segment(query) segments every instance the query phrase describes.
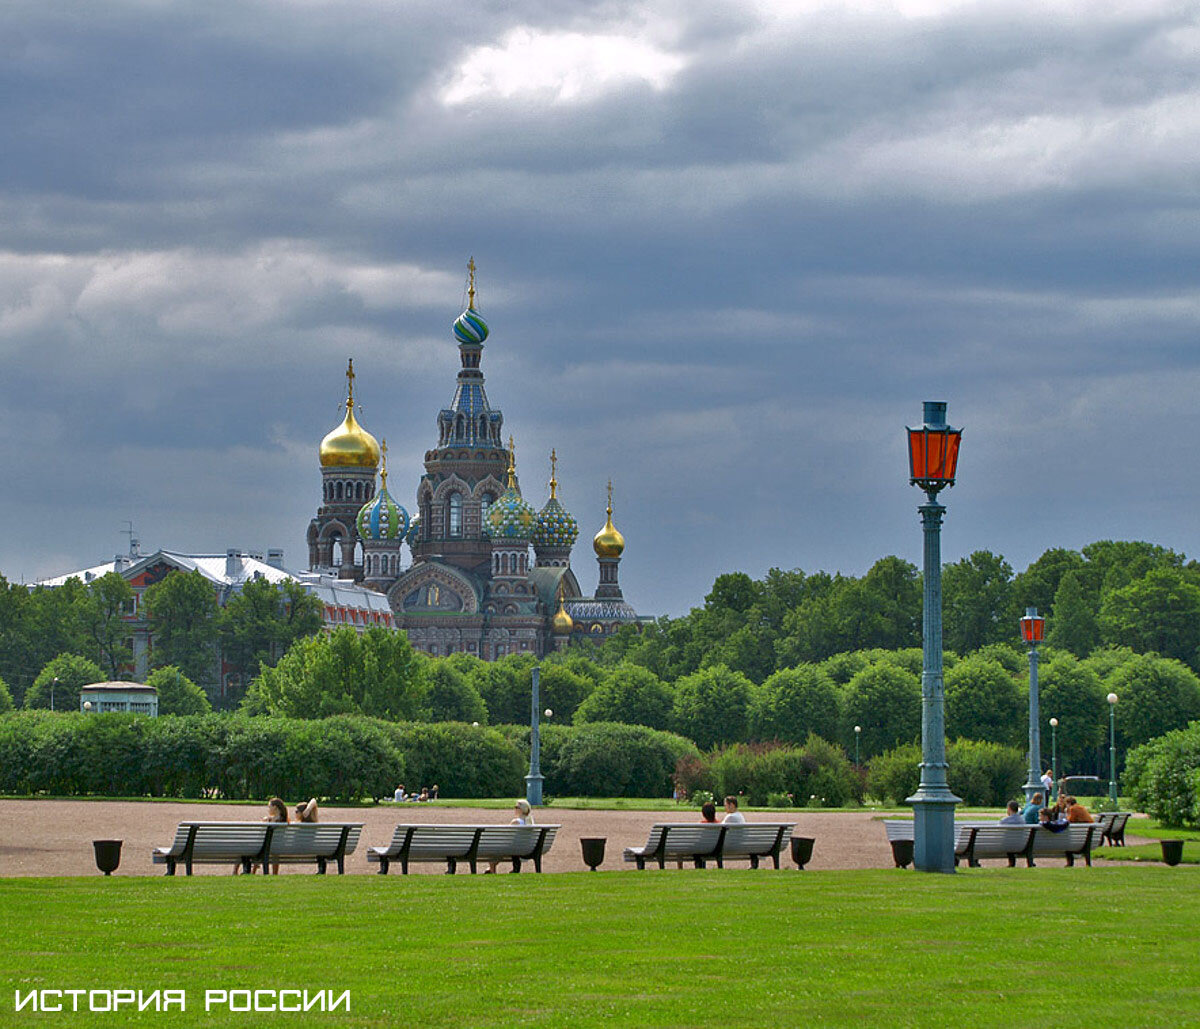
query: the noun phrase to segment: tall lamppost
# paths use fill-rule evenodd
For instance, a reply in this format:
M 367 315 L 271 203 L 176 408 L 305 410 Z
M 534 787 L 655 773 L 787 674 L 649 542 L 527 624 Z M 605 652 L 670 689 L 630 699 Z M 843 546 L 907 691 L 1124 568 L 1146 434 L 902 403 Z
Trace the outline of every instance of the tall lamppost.
M 939 491 L 954 484 L 961 431 L 947 426 L 945 402 L 924 402 L 924 425 L 908 429 L 910 482 L 926 492 L 927 501 L 919 507 L 924 533 L 923 671 L 922 676 L 922 759 L 918 791 L 907 800 L 914 809 L 914 867 L 919 871 L 954 872 L 954 807 L 961 800 L 948 789 L 945 749 L 944 691 L 942 656 L 942 616 L 940 528 L 945 509 L 937 500 Z
M 1110 770 L 1109 795 L 1115 811 L 1117 808 L 1118 800 L 1115 752 L 1115 707 L 1118 701 L 1118 695 L 1110 692 L 1106 698 L 1110 708 Z
M 533 807 L 542 806 L 542 791 L 544 778 L 540 771 L 540 730 L 539 726 L 540 706 L 540 694 L 539 687 L 540 667 L 535 666 L 532 671 L 531 741 L 530 769 L 525 779 L 527 787 L 526 801 Z
M 1036 607 L 1027 607 L 1025 616 L 1019 619 L 1021 637 L 1028 647 L 1029 673 L 1029 749 L 1028 754 L 1029 768 L 1027 781 L 1023 788 L 1028 802 L 1032 802 L 1033 795 L 1042 791 L 1040 756 L 1040 726 L 1038 684 L 1038 660 L 1037 645 L 1044 640 L 1045 619 L 1038 616 Z
M 55 690 L 59 682 L 58 677 L 53 677 L 51 681 L 51 687 L 50 710 L 55 711 Z
M 1057 756 L 1057 744 L 1056 731 L 1060 721 L 1055 717 L 1051 717 L 1049 723 L 1052 730 L 1052 774 L 1053 778 L 1051 800 L 1057 803 L 1059 788 L 1059 778 Z
M 862 729 L 861 725 L 854 725 L 855 741 L 855 766 L 861 766 L 860 755 L 860 740 Z

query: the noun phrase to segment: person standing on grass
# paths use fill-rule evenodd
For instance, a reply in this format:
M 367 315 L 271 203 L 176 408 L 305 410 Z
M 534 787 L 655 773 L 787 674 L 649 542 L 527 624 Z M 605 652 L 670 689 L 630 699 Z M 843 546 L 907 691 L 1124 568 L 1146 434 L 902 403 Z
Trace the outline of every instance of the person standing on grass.
M 1038 824 L 1039 820 L 1039 812 L 1043 805 L 1044 797 L 1041 792 L 1036 792 L 1023 809 L 1022 813 L 1024 820 L 1027 824 Z
M 521 799 L 514 804 L 514 817 L 509 824 L 516 826 L 530 826 L 535 824 L 531 806 L 527 800 Z M 493 874 L 497 872 L 498 861 L 492 860 L 484 874 Z
M 1046 769 L 1041 776 L 1041 782 L 1043 786 L 1043 791 L 1046 798 L 1051 796 L 1053 784 L 1053 778 L 1050 771 Z
M 726 813 L 722 821 L 725 824 L 739 824 L 747 822 L 744 816 L 738 809 L 739 807 L 738 797 L 730 795 L 725 798 L 724 807 Z

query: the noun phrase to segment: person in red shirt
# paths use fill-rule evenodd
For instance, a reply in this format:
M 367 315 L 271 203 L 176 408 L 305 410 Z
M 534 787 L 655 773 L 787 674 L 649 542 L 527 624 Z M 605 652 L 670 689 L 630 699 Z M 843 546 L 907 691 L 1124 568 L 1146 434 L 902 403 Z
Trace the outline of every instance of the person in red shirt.
M 1088 810 L 1073 797 L 1067 797 L 1067 820 L 1071 823 L 1093 823 L 1094 819 Z

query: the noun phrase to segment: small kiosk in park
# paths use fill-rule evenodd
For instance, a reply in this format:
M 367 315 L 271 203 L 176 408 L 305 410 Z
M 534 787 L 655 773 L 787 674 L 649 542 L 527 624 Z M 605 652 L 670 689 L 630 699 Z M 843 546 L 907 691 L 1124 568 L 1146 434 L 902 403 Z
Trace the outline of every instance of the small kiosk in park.
M 153 686 L 130 682 L 102 682 L 83 686 L 80 691 L 80 710 L 86 713 L 128 712 L 145 714 L 155 718 L 158 714 L 158 702 L 157 689 Z

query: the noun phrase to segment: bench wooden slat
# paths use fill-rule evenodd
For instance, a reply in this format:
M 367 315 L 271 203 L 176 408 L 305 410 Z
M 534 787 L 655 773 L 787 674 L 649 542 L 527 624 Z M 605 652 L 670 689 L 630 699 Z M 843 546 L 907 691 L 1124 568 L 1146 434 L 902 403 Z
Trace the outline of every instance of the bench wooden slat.
M 401 862 L 402 874 L 407 874 L 410 862 L 446 862 L 448 872 L 455 873 L 459 861 L 466 861 L 474 875 L 479 860 L 507 860 L 513 862 L 513 870 L 519 872 L 522 861 L 533 860 L 536 872 L 541 872 L 541 858 L 550 850 L 560 825 L 406 825 L 396 826 L 391 844 L 386 847 L 369 847 L 367 854 L 368 862 L 380 864 L 380 874 L 387 874 L 392 863 Z

